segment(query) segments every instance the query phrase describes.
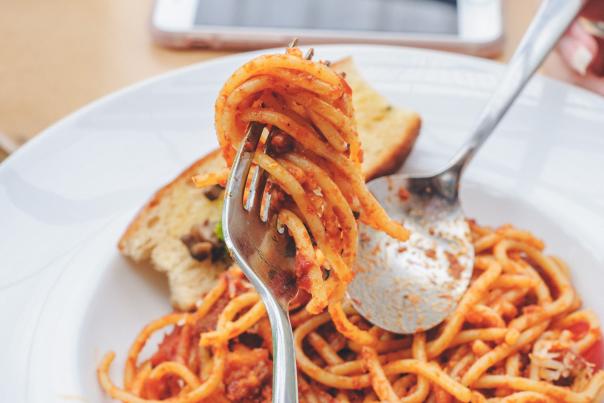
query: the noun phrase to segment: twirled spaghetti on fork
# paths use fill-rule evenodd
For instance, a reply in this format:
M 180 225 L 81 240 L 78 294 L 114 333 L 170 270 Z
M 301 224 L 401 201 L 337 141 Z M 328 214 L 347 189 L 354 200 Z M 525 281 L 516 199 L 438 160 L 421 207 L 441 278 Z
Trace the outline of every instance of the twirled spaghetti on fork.
M 400 224 L 391 221 L 366 188 L 360 169 L 362 153 L 355 127 L 350 88 L 327 64 L 305 60 L 295 47 L 285 54 L 261 56 L 239 68 L 226 82 L 216 102 L 216 131 L 228 167 L 250 122 L 267 125 L 262 152 L 256 152 L 255 163 L 270 173 L 264 203 L 287 229 L 296 246 L 296 276 L 303 296 L 291 311 L 302 402 L 386 401 L 391 402 L 434 402 L 499 400 L 509 402 L 558 401 L 593 402 L 604 385 L 604 375 L 593 357 L 601 339 L 598 321 L 590 311 L 580 310 L 580 302 L 570 282 L 570 274 L 563 261 L 543 254 L 544 244 L 529 233 L 505 226 L 495 230 L 470 223 L 477 255 L 471 284 L 454 313 L 436 329 L 407 336 L 393 334 L 371 325 L 343 301 L 346 287 L 352 278 L 357 242 L 357 219 L 404 241 L 408 234 Z M 174 402 L 229 401 L 255 402 L 271 400 L 271 333 L 262 302 L 235 266 L 226 272 L 192 312 L 173 313 L 147 325 L 137 337 L 127 357 L 123 389 L 114 385 L 107 374 L 114 355 L 107 353 L 98 370 L 100 384 L 111 397 L 127 402 L 170 401 Z M 164 329 L 169 331 L 153 356 L 140 360 L 141 351 L 153 333 Z M 199 187 L 226 181 L 228 170 L 194 178 Z
M 216 101 L 215 122 L 217 134 L 226 162 L 229 167 L 249 124 L 253 122 L 265 124 L 272 134 L 266 138 L 269 153 L 257 152 L 254 162 L 267 171 L 276 192 L 281 192 L 272 207 L 279 216 L 279 221 L 287 227 L 297 246 L 297 274 L 299 287 L 308 292 L 311 297 L 306 308 L 312 313 L 320 313 L 327 305 L 339 331 L 358 342 L 366 343 L 374 337 L 360 330 L 347 320 L 341 304 L 346 287 L 352 278 L 352 266 L 356 256 L 357 240 L 356 214 L 360 220 L 401 240 L 407 240 L 407 231 L 398 223 L 392 221 L 366 188 L 361 170 L 362 152 L 356 131 L 351 101 L 351 91 L 344 78 L 323 63 L 304 59 L 299 49 L 290 47 L 285 54 L 260 56 L 241 67 L 227 80 Z M 217 177 L 196 178 L 199 185 L 206 185 Z

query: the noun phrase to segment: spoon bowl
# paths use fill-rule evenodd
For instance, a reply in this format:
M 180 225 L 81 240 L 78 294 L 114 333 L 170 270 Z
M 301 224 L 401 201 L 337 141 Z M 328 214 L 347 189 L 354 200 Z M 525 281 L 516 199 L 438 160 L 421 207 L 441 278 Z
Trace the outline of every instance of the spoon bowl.
M 428 329 L 438 324 L 452 312 L 468 285 L 472 274 L 474 253 L 469 227 L 461 208 L 454 185 L 443 176 L 413 177 L 402 175 L 394 175 L 374 180 L 368 184 L 370 190 L 393 219 L 404 223 L 411 233 L 410 238 L 405 242 L 400 242 L 377 230 L 361 224 L 359 230 L 359 249 L 355 277 L 349 288 L 349 294 L 356 309 L 371 322 L 389 331 L 406 334 Z
M 493 131 L 560 37 L 572 23 L 587 0 L 544 0 L 500 80 L 498 85 L 479 117 L 469 139 L 444 170 L 432 176 L 412 176 L 394 175 L 371 181 L 369 188 L 391 217 L 403 223 L 411 232 L 410 240 L 399 242 L 382 233 L 361 225 L 359 231 L 359 246 L 355 278 L 348 288 L 348 295 L 356 309 L 369 321 L 392 332 L 409 334 L 432 328 L 445 319 L 453 310 L 468 286 L 472 273 L 474 254 L 469 229 L 458 199 L 461 176 L 465 167 Z

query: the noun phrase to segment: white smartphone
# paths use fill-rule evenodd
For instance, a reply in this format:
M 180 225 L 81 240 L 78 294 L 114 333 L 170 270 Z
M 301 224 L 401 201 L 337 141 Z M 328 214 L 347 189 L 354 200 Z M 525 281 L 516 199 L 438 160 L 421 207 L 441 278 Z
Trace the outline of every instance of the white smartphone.
M 365 43 L 418 46 L 489 56 L 500 52 L 503 37 L 501 0 L 156 0 L 151 22 L 154 39 L 161 44 L 172 47 L 193 47 L 246 49 L 284 46 L 293 38 L 298 38 L 301 44 L 340 43 Z

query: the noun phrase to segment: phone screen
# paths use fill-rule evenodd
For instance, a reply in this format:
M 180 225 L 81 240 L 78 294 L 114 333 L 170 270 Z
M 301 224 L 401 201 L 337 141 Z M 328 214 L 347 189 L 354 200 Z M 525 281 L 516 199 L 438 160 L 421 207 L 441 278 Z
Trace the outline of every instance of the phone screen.
M 195 18 L 196 25 L 213 26 L 275 28 L 355 31 L 369 31 L 440 34 L 458 34 L 457 0 L 199 0 Z

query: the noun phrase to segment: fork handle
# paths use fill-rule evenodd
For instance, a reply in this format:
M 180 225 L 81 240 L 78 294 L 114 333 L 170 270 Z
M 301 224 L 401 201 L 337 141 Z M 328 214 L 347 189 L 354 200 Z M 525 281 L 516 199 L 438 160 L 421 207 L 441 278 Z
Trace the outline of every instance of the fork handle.
M 273 387 L 272 392 L 273 394 L 272 403 L 298 403 L 298 392 L 293 334 L 288 312 L 283 309 L 274 299 L 269 297 L 264 300 L 272 329 L 273 343 Z

